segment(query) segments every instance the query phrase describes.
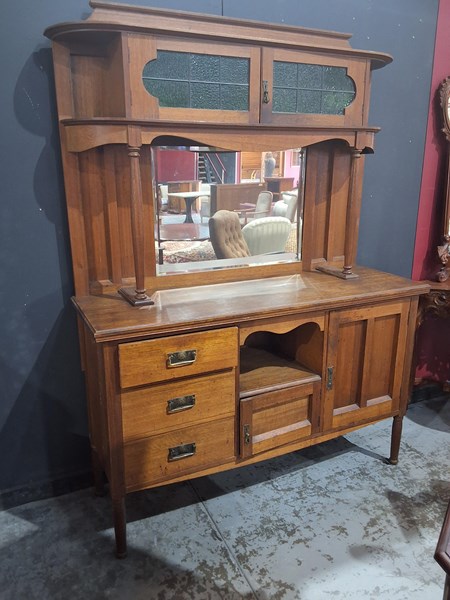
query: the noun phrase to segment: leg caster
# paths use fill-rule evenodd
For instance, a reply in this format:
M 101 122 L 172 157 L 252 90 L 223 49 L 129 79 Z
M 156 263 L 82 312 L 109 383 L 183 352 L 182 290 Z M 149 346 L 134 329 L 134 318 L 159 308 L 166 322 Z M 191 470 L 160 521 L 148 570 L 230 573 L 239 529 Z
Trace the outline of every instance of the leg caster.
M 390 456 L 388 460 L 389 464 L 396 465 L 398 461 L 401 437 L 403 420 L 403 416 L 395 416 L 393 420 L 392 428 Z

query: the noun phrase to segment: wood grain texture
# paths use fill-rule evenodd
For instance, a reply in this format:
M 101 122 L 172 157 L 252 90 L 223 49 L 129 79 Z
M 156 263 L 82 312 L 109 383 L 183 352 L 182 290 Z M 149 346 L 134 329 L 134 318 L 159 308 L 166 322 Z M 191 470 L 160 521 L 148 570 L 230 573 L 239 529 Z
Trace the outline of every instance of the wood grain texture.
M 301 383 L 309 383 L 320 380 L 320 376 L 305 369 L 293 360 L 289 360 L 260 348 L 251 348 L 245 347 L 241 347 L 240 358 L 240 397 L 243 398 L 287 387 L 297 386 Z
M 189 334 L 160 339 L 119 345 L 120 380 L 122 389 L 155 382 L 170 380 L 236 367 L 238 362 L 237 328 L 226 328 L 221 330 Z M 192 351 L 196 351 L 196 357 L 192 364 L 187 364 L 177 367 L 169 367 L 167 364 L 169 353 Z
M 166 431 L 176 429 L 194 423 L 207 422 L 228 415 L 234 416 L 235 408 L 236 373 L 233 368 L 228 371 L 200 377 L 191 377 L 185 380 L 123 391 L 121 397 L 123 428 L 124 441 L 145 437 Z M 190 409 L 170 414 L 168 410 L 168 401 L 182 396 L 190 395 L 194 397 L 195 404 Z M 215 394 L 210 394 L 213 389 Z
M 400 405 L 406 341 L 408 333 L 408 321 L 410 302 L 406 301 L 395 303 L 388 303 L 362 309 L 353 309 L 333 312 L 330 317 L 329 334 L 330 340 L 326 366 L 333 369 L 333 385 L 327 392 L 325 400 L 325 428 L 332 428 L 342 424 L 348 425 L 356 423 L 366 413 L 374 416 L 398 411 Z
M 369 307 L 374 303 L 415 296 L 426 293 L 430 287 L 426 284 L 364 268 L 358 268 L 359 279 L 351 281 L 339 280 L 317 272 L 303 274 L 293 279 L 289 277 L 281 280 L 285 285 L 281 285 L 279 280 L 268 279 L 257 282 L 261 291 L 257 302 L 250 290 L 245 295 L 239 282 L 196 289 L 164 292 L 157 299 L 157 305 L 152 308 L 137 310 L 129 306 L 116 294 L 105 296 L 87 296 L 74 298 L 73 303 L 97 340 L 116 340 L 208 329 L 212 326 L 238 325 L 248 328 L 264 319 L 298 319 L 298 323 L 305 322 L 311 313 L 313 322 L 317 317 L 317 312 L 360 305 Z M 275 297 L 270 292 L 277 285 L 277 293 Z
M 316 431 L 317 417 L 319 410 L 320 377 L 314 380 L 292 387 L 242 398 L 240 405 L 241 441 L 241 457 L 246 458 L 299 440 L 310 435 Z
M 227 461 L 234 457 L 234 416 L 214 421 L 209 423 L 190 426 L 147 438 L 139 441 L 126 444 L 124 448 L 125 478 L 127 491 L 131 491 L 145 488 L 149 484 L 186 473 L 192 473 L 199 469 L 211 467 Z M 168 460 L 169 448 L 195 443 L 196 451 L 193 456 L 172 462 Z

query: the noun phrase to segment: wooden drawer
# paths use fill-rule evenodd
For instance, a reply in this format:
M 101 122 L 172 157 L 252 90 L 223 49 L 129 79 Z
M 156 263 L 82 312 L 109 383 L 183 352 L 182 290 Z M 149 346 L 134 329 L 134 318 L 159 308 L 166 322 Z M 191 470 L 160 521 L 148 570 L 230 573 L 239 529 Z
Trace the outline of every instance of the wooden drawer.
M 124 391 L 121 395 L 122 409 L 123 433 L 124 441 L 145 437 L 173 429 L 183 427 L 222 416 L 235 415 L 236 379 L 236 372 L 234 368 L 233 370 L 202 377 L 198 377 L 136 389 Z
M 120 383 L 122 388 L 126 388 L 195 375 L 236 367 L 238 359 L 238 329 L 233 327 L 204 332 L 181 335 L 152 340 L 123 344 L 119 345 L 119 359 Z
M 233 416 L 208 423 L 197 425 L 155 436 L 139 441 L 126 444 L 124 450 L 126 486 L 127 491 L 141 489 L 152 483 L 161 482 L 179 476 L 224 463 L 235 458 L 234 429 L 235 420 Z M 177 451 L 181 454 L 177 458 Z
M 320 389 L 321 384 L 320 377 L 317 376 L 315 381 L 241 399 L 240 404 L 240 440 L 241 456 L 245 458 L 300 440 L 316 432 L 318 428 Z

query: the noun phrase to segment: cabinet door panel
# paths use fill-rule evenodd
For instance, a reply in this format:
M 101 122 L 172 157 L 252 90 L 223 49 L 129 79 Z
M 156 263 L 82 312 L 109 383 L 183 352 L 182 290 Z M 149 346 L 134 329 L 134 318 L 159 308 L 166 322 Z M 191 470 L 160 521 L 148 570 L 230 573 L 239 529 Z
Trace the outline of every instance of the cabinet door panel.
M 329 336 L 329 345 L 327 357 L 327 368 L 329 372 L 324 408 L 324 423 L 326 429 L 354 425 L 360 422 L 395 413 L 399 407 L 401 393 L 409 309 L 409 301 L 404 301 L 365 308 L 352 310 L 336 311 L 330 315 Z
M 378 318 L 368 323 L 368 332 L 373 338 L 373 342 L 368 345 L 363 375 L 364 379 L 363 391 L 364 395 L 363 400 L 368 403 L 372 398 L 390 397 L 394 396 L 395 376 L 396 354 L 400 320 L 397 315 L 386 315 L 388 316 Z
M 336 360 L 332 366 L 335 380 L 334 384 L 335 388 L 339 390 L 339 394 L 335 396 L 334 408 L 342 408 L 357 403 L 361 387 L 361 383 L 363 368 L 363 356 L 362 349 L 364 348 L 366 327 L 364 321 L 357 322 L 341 323 L 340 330 L 339 350 Z
M 241 399 L 240 406 L 241 438 L 241 457 L 245 458 L 301 440 L 317 431 L 318 427 L 320 388 L 320 377 L 312 375 L 312 381 L 307 383 L 276 391 L 270 393 L 258 394 L 252 397 Z
M 276 124 L 305 125 L 348 125 L 359 126 L 363 124 L 365 99 L 366 72 L 367 66 L 365 59 L 351 59 L 328 56 L 318 56 L 312 57 L 310 53 L 280 49 L 263 48 L 263 89 L 265 93 L 262 100 L 262 122 Z
M 147 36 L 129 35 L 128 40 L 130 63 L 130 88 L 132 95 L 131 111 L 134 118 L 154 118 L 185 121 L 204 121 L 238 123 L 256 123 L 259 119 L 260 89 L 260 49 L 256 47 L 225 44 Z

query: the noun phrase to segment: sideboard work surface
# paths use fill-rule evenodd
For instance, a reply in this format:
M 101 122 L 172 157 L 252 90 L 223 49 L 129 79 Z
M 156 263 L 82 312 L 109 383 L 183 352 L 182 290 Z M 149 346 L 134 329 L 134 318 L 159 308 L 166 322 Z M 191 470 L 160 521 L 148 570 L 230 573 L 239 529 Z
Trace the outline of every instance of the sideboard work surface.
M 358 269 L 359 279 L 344 281 L 319 272 L 256 282 L 246 289 L 242 282 L 160 292 L 154 306 L 135 309 L 118 296 L 98 297 L 90 296 L 73 299 L 84 326 L 91 435 L 97 488 L 101 488 L 103 470 L 108 477 L 113 504 L 118 556 L 126 552 L 124 497 L 126 493 L 205 475 L 270 458 L 320 442 L 387 417 L 394 417 L 390 462 L 397 462 L 402 420 L 407 404 L 418 295 L 426 291 L 423 286 L 402 278 L 366 269 Z

